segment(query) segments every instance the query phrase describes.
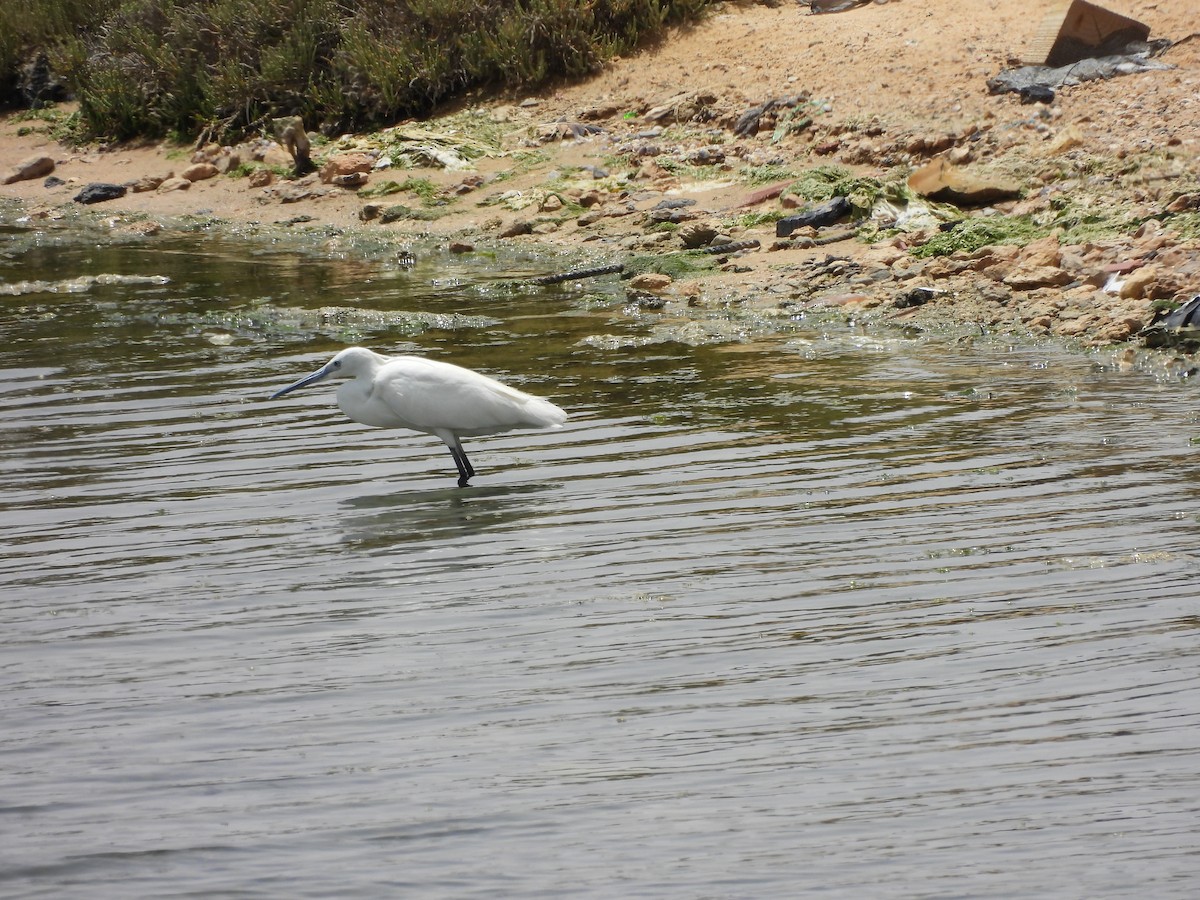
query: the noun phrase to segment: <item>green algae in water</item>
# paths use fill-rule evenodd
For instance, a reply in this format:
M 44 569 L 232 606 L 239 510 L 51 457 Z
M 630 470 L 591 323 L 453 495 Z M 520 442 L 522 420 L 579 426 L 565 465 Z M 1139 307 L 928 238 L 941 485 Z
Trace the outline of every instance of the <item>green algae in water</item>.
M 625 261 L 625 275 L 630 276 L 646 273 L 653 273 L 667 275 L 676 280 L 682 279 L 713 270 L 717 265 L 717 257 L 697 251 L 686 251 L 657 255 L 633 255 Z

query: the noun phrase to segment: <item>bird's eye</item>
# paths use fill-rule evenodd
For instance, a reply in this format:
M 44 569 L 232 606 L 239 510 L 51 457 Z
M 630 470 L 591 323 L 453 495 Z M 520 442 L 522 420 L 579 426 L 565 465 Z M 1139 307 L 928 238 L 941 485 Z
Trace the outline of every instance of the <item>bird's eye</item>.
M 333 369 L 334 368 L 340 368 L 342 364 L 341 361 L 336 360 L 332 362 Z

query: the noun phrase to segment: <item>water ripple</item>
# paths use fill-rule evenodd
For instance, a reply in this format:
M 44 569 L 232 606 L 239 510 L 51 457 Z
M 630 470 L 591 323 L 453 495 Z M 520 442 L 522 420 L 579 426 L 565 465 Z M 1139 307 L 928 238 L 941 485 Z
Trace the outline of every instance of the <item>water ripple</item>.
M 736 346 L 587 346 L 587 333 L 644 333 L 603 307 L 550 316 L 540 295 L 504 301 L 430 290 L 394 300 L 393 310 L 428 301 L 431 314 L 496 317 L 497 325 L 422 335 L 422 350 L 500 374 L 571 409 L 567 428 L 470 441 L 479 476 L 463 491 L 440 441 L 349 424 L 323 389 L 268 402 L 268 394 L 328 356 L 327 336 L 208 344 L 194 330 L 215 292 L 202 265 L 181 255 L 171 302 L 153 285 L 124 284 L 135 311 L 124 320 L 110 298 L 57 296 L 49 318 L 0 317 L 12 351 L 0 372 L 1 635 L 0 812 L 8 823 L 0 882 L 11 895 L 476 896 L 927 896 L 1189 896 L 1197 876 L 1198 645 L 1194 386 L 1163 389 L 1042 348 L 983 346 L 959 351 L 914 338 L 865 342 L 843 331 Z M 360 297 L 362 280 L 349 270 L 327 279 Z M 176 304 L 156 325 L 144 314 L 149 303 Z M 266 258 L 273 272 L 316 278 Z

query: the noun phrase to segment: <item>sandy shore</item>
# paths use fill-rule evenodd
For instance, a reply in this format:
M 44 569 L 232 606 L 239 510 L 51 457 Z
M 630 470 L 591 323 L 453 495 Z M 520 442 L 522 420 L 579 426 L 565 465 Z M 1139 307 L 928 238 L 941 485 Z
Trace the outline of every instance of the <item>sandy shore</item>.
M 191 217 L 270 227 L 387 230 L 398 243 L 428 239 L 466 253 L 500 241 L 539 246 L 588 262 L 676 254 L 690 243 L 734 241 L 753 246 L 715 257 L 711 269 L 630 283 L 682 309 L 734 305 L 777 310 L 817 305 L 929 327 L 955 321 L 985 330 L 1050 336 L 1085 345 L 1139 347 L 1158 310 L 1200 291 L 1200 46 L 1186 10 L 1139 3 L 1108 4 L 1177 43 L 1161 57 L 1166 69 L 1062 88 L 1052 102 L 1025 104 L 1015 94 L 989 95 L 985 81 L 1018 58 L 1033 40 L 1047 4 L 1025 0 L 983 6 L 939 0 L 901 0 L 818 17 L 793 4 L 727 4 L 700 27 L 679 31 L 635 57 L 617 60 L 595 78 L 526 96 L 476 99 L 443 116 L 372 135 L 342 136 L 314 143 L 315 162 L 369 160 L 361 185 L 338 186 L 315 174 L 293 180 L 286 152 L 266 140 L 231 148 L 157 145 L 75 148 L 56 143 L 45 120 L 12 114 L 0 119 L 0 172 L 36 156 L 53 160 L 53 173 L 0 186 L 3 216 L 49 221 L 81 208 L 74 199 L 88 183 L 157 186 L 86 207 L 112 227 L 154 236 Z M 1003 246 L 923 258 L 918 248 L 940 232 L 936 221 L 856 239 L 846 222 L 778 238 L 773 217 L 790 212 L 789 186 L 815 166 L 839 165 L 879 183 L 902 183 L 909 171 L 945 159 L 973 176 L 1016 184 L 1022 196 L 962 211 L 963 216 L 1027 214 L 1048 224 L 1045 235 L 1022 248 Z M 426 148 L 464 146 L 485 137 L 494 150 L 486 156 L 404 166 L 397 152 Z M 760 108 L 757 131 L 745 126 Z

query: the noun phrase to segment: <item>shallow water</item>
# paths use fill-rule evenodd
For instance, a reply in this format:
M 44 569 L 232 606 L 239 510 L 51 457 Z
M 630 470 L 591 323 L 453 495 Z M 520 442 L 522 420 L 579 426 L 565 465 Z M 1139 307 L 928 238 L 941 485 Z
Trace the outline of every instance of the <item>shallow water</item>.
M 1196 386 L 1118 373 L 1052 348 L 862 331 L 841 323 L 788 322 L 755 341 L 689 346 L 654 313 L 626 307 L 610 286 L 516 289 L 503 276 L 530 261 L 422 257 L 406 270 L 389 255 L 215 238 L 123 244 L 14 229 L 0 234 L 0 529 L 0 892 L 6 896 L 836 897 L 1193 896 L 1200 870 L 1200 640 Z M 446 448 L 428 436 L 366 429 L 344 420 L 327 385 L 266 399 L 349 342 L 455 360 L 556 400 L 573 414 L 564 430 L 470 440 L 475 486 L 459 491 Z

